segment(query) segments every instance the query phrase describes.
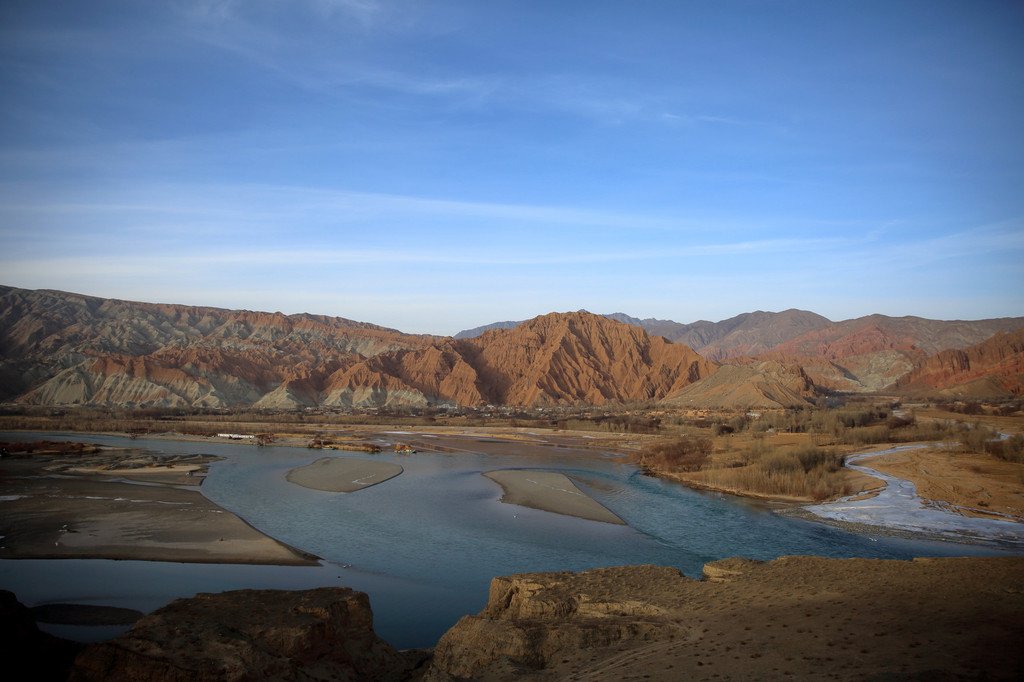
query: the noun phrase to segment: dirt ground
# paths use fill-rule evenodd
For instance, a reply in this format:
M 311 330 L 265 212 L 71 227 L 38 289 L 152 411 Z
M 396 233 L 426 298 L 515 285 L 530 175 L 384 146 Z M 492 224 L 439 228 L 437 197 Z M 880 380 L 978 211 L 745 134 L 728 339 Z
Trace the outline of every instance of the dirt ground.
M 705 565 L 705 581 L 670 575 L 670 569 L 640 566 L 592 570 L 581 574 L 559 573 L 512 575 L 492 590 L 488 607 L 474 618 L 461 620 L 439 643 L 434 663 L 455 675 L 490 682 L 592 682 L 706 680 L 1020 680 L 1024 670 L 1020 643 L 1024 630 L 1024 559 L 1017 557 L 928 558 L 905 561 L 790 556 L 768 562 L 728 559 Z

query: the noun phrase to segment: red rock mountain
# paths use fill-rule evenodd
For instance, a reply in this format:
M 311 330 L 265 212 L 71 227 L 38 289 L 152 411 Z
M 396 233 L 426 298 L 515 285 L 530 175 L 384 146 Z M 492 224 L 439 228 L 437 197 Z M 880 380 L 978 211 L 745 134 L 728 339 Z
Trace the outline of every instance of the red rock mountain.
M 991 397 L 1001 394 L 1007 396 L 1024 394 L 1024 329 L 1013 333 L 998 332 L 995 336 L 981 343 L 962 350 L 946 350 L 928 358 L 912 371 L 898 380 L 897 385 L 901 390 L 944 395 L 948 397 L 965 398 Z
M 32 291 L 0 286 L 0 400 L 49 405 L 299 408 L 309 406 L 363 407 L 393 405 L 584 405 L 660 401 L 695 407 L 778 407 L 795 405 L 829 390 L 857 391 L 951 389 L 967 381 L 975 398 L 1020 393 L 1019 335 L 998 336 L 974 350 L 967 348 L 1003 331 L 1024 329 L 1024 318 L 959 322 L 873 316 L 819 326 L 825 318 L 803 311 L 746 314 L 720 323 L 694 323 L 686 333 L 704 343 L 703 354 L 642 329 L 651 322 L 581 312 L 545 315 L 507 328 L 492 329 L 468 338 L 420 336 L 341 318 L 305 314 L 293 315 L 111 300 L 53 291 Z M 706 354 L 726 355 L 740 351 L 761 354 L 716 365 Z
M 325 389 L 325 404 L 344 405 L 363 400 L 368 392 L 403 394 L 403 402 L 422 403 L 440 401 L 466 405 L 513 405 L 600 404 L 660 400 L 673 391 L 711 373 L 715 366 L 687 347 L 648 335 L 643 330 L 584 312 L 543 315 L 511 329 L 495 329 L 470 339 L 446 339 L 424 349 L 381 354 L 335 373 Z
M 29 291 L 5 287 L 0 288 L 0 376 L 3 380 L 3 399 L 32 404 L 71 404 L 145 406 L 246 406 L 288 408 L 314 405 L 357 406 L 452 404 L 467 405 L 521 405 L 592 404 L 657 400 L 712 372 L 715 366 L 688 348 L 647 334 L 643 330 L 583 312 L 545 315 L 510 330 L 496 330 L 472 339 L 413 336 L 373 325 L 322 316 L 273 314 L 108 300 L 50 291 Z
M 1011 332 L 1024 328 L 1024 317 L 966 321 L 945 321 L 920 318 L 871 315 L 836 323 L 809 311 L 791 309 L 780 312 L 745 313 L 719 322 L 699 321 L 687 324 L 651 318 L 639 319 L 620 313 L 605 315 L 611 319 L 640 327 L 648 332 L 691 347 L 709 360 L 746 366 L 746 370 L 729 374 L 737 381 L 746 382 L 752 365 L 748 359 L 773 360 L 788 365 L 799 365 L 818 389 L 849 392 L 894 390 L 895 382 L 937 352 L 952 349 L 962 349 L 982 342 L 998 332 Z M 755 395 L 776 395 L 786 401 L 785 392 L 756 390 L 752 393 L 749 388 L 728 394 L 742 397 L 741 404 Z M 717 404 L 723 397 L 724 375 L 718 377 L 708 404 Z M 493 326 L 512 327 L 520 323 L 505 322 L 461 332 L 459 336 L 472 337 Z M 763 385 L 775 383 L 778 373 L 767 369 L 765 375 L 752 380 Z M 690 400 L 697 400 L 695 393 L 712 385 L 703 384 L 689 389 Z M 992 394 L 1002 394 L 1002 388 Z
M 122 301 L 51 291 L 33 291 L 0 286 L 0 399 L 38 404 L 92 404 L 96 405 L 225 406 L 258 404 L 264 399 L 296 405 L 315 404 L 319 384 L 335 372 L 376 354 L 429 346 L 437 337 L 408 335 L 391 329 L 345 319 L 305 314 L 293 315 Z M 292 400 L 275 400 L 285 395 Z

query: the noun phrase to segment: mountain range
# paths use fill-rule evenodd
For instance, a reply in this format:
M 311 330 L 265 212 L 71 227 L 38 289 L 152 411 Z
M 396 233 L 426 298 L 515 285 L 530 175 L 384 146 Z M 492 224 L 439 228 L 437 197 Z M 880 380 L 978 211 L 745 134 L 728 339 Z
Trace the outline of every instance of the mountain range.
M 637 403 L 736 408 L 794 406 L 831 391 L 923 392 L 954 397 L 1007 397 L 1021 394 L 1024 382 L 1024 317 L 954 322 L 875 315 L 836 323 L 808 311 L 753 312 L 718 322 L 683 323 L 585 312 L 553 313 L 522 322 L 498 323 L 450 337 L 416 335 L 344 318 L 305 314 L 296 315 L 105 299 L 70 293 L 0 286 L 0 400 L 22 404 L 123 406 L 299 408 L 311 407 L 604 405 Z

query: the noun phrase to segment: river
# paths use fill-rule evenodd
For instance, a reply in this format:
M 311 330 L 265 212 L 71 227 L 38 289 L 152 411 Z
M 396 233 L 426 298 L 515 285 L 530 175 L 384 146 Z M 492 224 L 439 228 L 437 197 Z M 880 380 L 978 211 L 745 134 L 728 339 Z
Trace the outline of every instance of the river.
M 355 493 L 331 493 L 303 488 L 285 481 L 286 472 L 324 456 L 323 452 L 283 447 L 256 448 L 251 445 L 33 433 L 32 439 L 83 440 L 113 447 L 135 447 L 170 454 L 212 454 L 225 458 L 213 464 L 201 490 L 207 497 L 273 538 L 324 558 L 321 567 L 276 567 L 91 560 L 0 560 L 0 587 L 14 591 L 23 603 L 90 603 L 152 610 L 177 597 L 229 589 L 262 587 L 296 589 L 327 585 L 345 585 L 369 593 L 378 634 L 399 648 L 431 645 L 462 615 L 476 613 L 485 605 L 490 578 L 511 573 L 562 570 L 578 571 L 596 567 L 631 564 L 657 564 L 677 567 L 690 577 L 698 577 L 705 562 L 732 556 L 769 560 L 784 555 L 811 554 L 829 557 L 906 558 L 1004 553 L 998 548 L 857 534 L 821 524 L 777 515 L 762 503 L 692 489 L 643 475 L 623 457 L 585 449 L 488 442 L 448 437 L 446 444 L 458 443 L 457 452 L 402 454 L 337 453 L 341 457 L 374 457 L 403 466 L 402 475 Z M 499 503 L 501 488 L 480 473 L 511 468 L 555 470 L 567 474 L 585 491 L 624 520 L 627 526 L 590 521 Z M 103 639 L 116 631 L 49 625 L 48 631 L 78 639 Z M 27 434 L 0 434 L 0 440 L 28 440 Z

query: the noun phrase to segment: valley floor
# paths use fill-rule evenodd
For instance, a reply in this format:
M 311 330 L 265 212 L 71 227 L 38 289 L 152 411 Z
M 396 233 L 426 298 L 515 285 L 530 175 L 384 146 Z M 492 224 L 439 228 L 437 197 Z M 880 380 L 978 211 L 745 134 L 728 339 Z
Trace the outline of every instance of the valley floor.
M 304 563 L 311 559 L 265 536 L 204 498 L 197 489 L 208 462 L 180 462 L 156 467 L 156 460 L 139 464 L 139 453 L 115 453 L 93 459 L 78 457 L 74 466 L 54 454 L 4 459 L 0 468 L 0 497 L 5 512 L 0 520 L 0 558 L 105 557 L 109 558 L 242 563 Z M 1022 467 L 984 454 L 957 453 L 938 447 L 921 447 L 870 458 L 863 464 L 912 483 L 920 502 L 966 517 L 1016 521 L 1010 534 L 1024 537 L 1024 477 Z M 384 446 L 431 452 L 458 451 L 469 447 L 484 453 L 511 448 L 543 449 L 565 447 L 594 449 L 596 456 L 613 451 L 630 458 L 649 437 L 621 434 L 546 431 L 541 433 L 526 428 L 468 428 L 348 427 L 334 430 L 335 447 L 344 450 Z M 325 490 L 354 490 L 399 474 L 402 469 L 365 459 L 345 461 L 327 458 L 289 475 L 296 483 Z M 600 520 L 619 522 L 611 513 L 576 490 L 572 496 L 507 473 L 516 480 L 500 480 L 506 492 L 505 501 L 592 519 L 600 511 Z M 877 477 L 850 471 L 850 479 L 862 498 L 872 498 L 885 485 Z M 302 447 L 312 443 L 309 433 L 274 434 L 272 444 Z M 811 499 L 777 496 L 765 498 L 776 506 L 793 511 L 807 504 Z M 228 437 L 207 437 L 168 432 L 146 436 L 173 440 L 228 441 Z M 691 486 L 715 489 L 686 475 L 660 474 Z M 716 488 L 731 494 L 766 497 L 740 488 Z M 564 503 L 570 497 L 589 509 Z M 881 447 L 869 447 L 862 452 L 881 451 Z

